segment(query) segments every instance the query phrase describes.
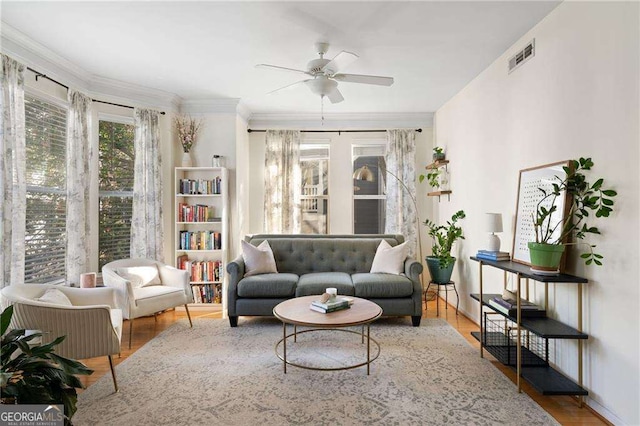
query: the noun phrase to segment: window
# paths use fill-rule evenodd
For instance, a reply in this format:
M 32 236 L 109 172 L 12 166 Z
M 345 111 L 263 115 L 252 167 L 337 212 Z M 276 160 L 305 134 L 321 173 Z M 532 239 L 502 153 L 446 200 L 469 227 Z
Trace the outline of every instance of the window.
M 130 257 L 130 236 L 132 212 L 134 169 L 134 125 L 102 120 L 99 123 L 99 268 L 111 261 Z
M 301 144 L 300 151 L 300 159 L 302 182 L 301 202 L 302 206 L 301 219 L 301 233 L 324 234 L 328 233 L 328 180 L 329 158 L 329 146 L 321 144 Z
M 385 210 L 386 206 L 385 183 L 386 176 L 380 176 L 380 166 L 384 166 L 385 162 L 384 154 L 385 150 L 385 144 L 377 144 L 373 145 L 363 145 L 353 146 L 353 169 L 354 173 L 365 166 L 371 172 L 368 179 L 353 179 L 353 191 L 353 226 L 354 234 L 375 234 L 384 233 L 385 227 Z
M 65 226 L 66 216 L 66 109 L 55 104 L 25 95 L 26 174 L 27 193 L 26 198 L 25 270 L 25 283 L 37 283 L 64 280 L 65 272 L 66 234 Z

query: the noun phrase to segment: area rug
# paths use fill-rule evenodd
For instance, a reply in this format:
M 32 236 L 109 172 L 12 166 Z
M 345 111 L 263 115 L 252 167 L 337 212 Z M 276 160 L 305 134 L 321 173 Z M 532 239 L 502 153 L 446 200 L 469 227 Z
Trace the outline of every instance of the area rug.
M 451 326 L 441 319 L 425 319 L 419 328 L 412 327 L 406 319 L 384 319 L 371 325 L 371 335 L 381 346 L 379 358 L 372 363 L 369 377 L 364 367 L 341 371 L 315 371 L 289 366 L 286 374 L 274 351 L 275 344 L 282 337 L 282 325 L 274 319 L 257 318 L 241 321 L 239 327 L 232 328 L 223 320 L 197 320 L 191 330 L 185 320 L 180 320 L 116 367 L 121 392 L 113 393 L 110 374 L 104 376 L 80 395 L 77 412 L 73 419 L 75 425 L 413 425 L 473 424 L 478 425 L 545 425 L 558 423 L 526 394 L 518 393 L 514 384 L 474 350 Z M 288 357 L 295 362 L 316 367 L 327 367 L 356 364 L 366 355 L 366 348 L 357 334 L 333 332 L 314 332 L 300 335 L 297 343 L 287 344 Z

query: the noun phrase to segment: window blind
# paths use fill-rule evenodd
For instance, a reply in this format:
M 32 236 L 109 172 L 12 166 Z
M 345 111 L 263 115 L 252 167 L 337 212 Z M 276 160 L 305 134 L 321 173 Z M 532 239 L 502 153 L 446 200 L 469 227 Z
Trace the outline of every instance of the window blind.
M 134 168 L 134 125 L 105 121 L 99 121 L 99 268 L 111 261 L 130 257 L 130 238 L 132 211 Z
M 25 282 L 30 283 L 50 282 L 65 279 L 65 259 L 66 241 L 65 237 L 66 201 L 66 109 L 54 104 L 25 94 L 26 173 L 27 194 L 26 207 L 25 268 Z

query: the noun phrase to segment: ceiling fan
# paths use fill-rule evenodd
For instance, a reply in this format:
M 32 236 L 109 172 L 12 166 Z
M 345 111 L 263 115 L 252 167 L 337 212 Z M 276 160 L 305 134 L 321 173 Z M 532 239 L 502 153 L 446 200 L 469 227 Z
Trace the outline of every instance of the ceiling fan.
M 255 66 L 260 68 L 281 70 L 304 74 L 310 77 L 304 80 L 299 81 L 272 91 L 269 94 L 304 83 L 314 94 L 319 95 L 323 98 L 326 96 L 333 103 L 343 102 L 344 98 L 338 89 L 338 82 L 343 82 L 367 84 L 386 86 L 391 86 L 395 80 L 391 77 L 340 73 L 339 71 L 358 59 L 358 55 L 343 50 L 330 60 L 324 58 L 324 54 L 328 51 L 329 43 L 319 42 L 314 45 L 320 57 L 312 60 L 307 65 L 307 71 L 267 64 L 259 64 Z

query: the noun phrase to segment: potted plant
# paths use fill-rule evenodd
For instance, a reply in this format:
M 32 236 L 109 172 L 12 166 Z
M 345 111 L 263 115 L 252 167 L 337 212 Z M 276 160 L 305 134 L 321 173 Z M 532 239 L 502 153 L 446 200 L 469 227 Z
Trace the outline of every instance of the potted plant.
M 459 239 L 464 239 L 462 228 L 457 225 L 458 220 L 464 219 L 466 216 L 464 211 L 460 210 L 453 215 L 446 225 L 437 225 L 433 222 L 427 219 L 424 223 L 429 230 L 428 235 L 433 238 L 432 255 L 426 257 L 427 265 L 433 282 L 440 283 L 445 283 L 449 282 L 451 277 L 456 258 L 451 255 L 452 245 Z
M 190 155 L 190 151 L 202 126 L 202 121 L 186 115 L 175 116 L 174 122 L 183 151 L 182 166 L 184 167 L 188 167 L 192 166 L 192 160 Z
M 423 174 L 419 175 L 419 182 L 422 183 L 425 179 L 426 178 L 429 185 L 435 189 L 439 188 L 440 186 L 440 180 L 439 178 L 441 174 L 441 170 L 438 168 L 434 169 L 432 169 L 425 175 Z
M 572 241 L 573 238 L 582 240 L 589 234 L 600 234 L 598 228 L 590 224 L 592 218 L 608 217 L 613 210 L 614 202 L 613 198 L 618 194 L 615 190 L 603 188 L 604 178 L 597 178 L 592 185 L 583 172 L 590 171 L 594 164 L 591 158 L 581 158 L 577 160 L 571 160 L 569 166 L 562 167 L 565 173 L 564 179 L 556 176 L 551 190 L 539 189 L 544 195 L 537 204 L 532 218 L 535 234 L 535 241 L 528 243 L 530 253 L 532 268 L 539 271 L 556 272 L 566 245 L 583 244 L 587 249 L 580 255 L 587 265 L 602 265 L 603 256 L 593 251 L 596 246 L 585 242 Z M 564 219 L 558 220 L 553 217 L 557 210 L 556 200 L 566 194 L 569 198 Z M 590 212 L 596 213 L 590 217 Z
M 1 398 L 2 404 L 14 403 L 21 404 L 64 404 L 65 425 L 71 425 L 71 418 L 76 411 L 77 395 L 76 388 L 84 388 L 76 375 L 91 375 L 93 371 L 80 362 L 57 355 L 53 352 L 53 348 L 64 340 L 66 336 L 59 337 L 50 343 L 43 345 L 34 345 L 30 343 L 35 339 L 41 337 L 41 333 L 27 334 L 25 329 L 15 329 L 7 332 L 13 312 L 13 306 L 9 306 L 2 312 L 0 321 L 2 338 L 1 343 L 1 358 L 2 370 L 0 374 Z
M 432 154 L 433 161 L 444 160 L 445 158 L 445 154 L 443 148 L 437 146 L 433 148 L 433 156 Z

